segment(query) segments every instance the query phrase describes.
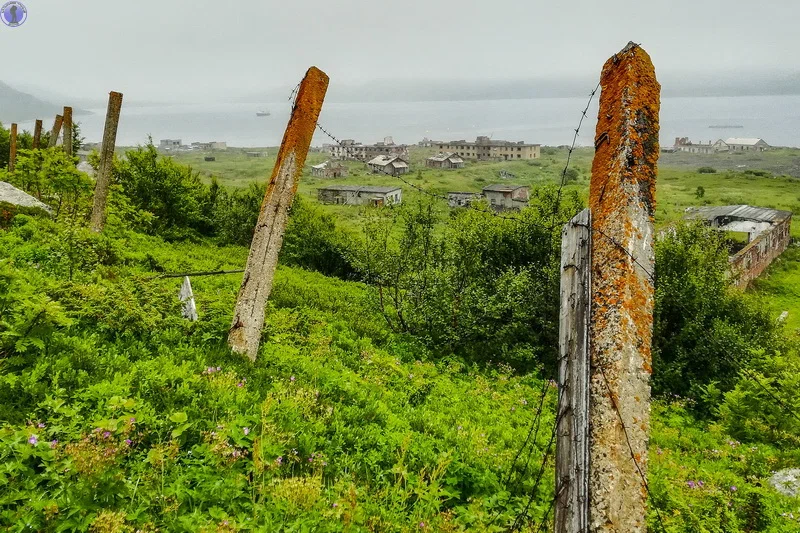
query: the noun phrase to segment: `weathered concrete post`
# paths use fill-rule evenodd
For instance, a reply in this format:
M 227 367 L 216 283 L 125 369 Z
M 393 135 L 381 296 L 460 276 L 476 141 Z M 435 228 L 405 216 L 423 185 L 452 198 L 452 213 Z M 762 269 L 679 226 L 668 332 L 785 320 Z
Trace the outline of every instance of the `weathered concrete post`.
M 591 292 L 590 274 L 591 268 L 591 224 L 590 209 L 585 209 L 571 220 L 563 229 L 561 257 L 559 384 L 558 420 L 556 450 L 556 482 L 555 533 L 587 533 L 589 514 L 589 327 Z
M 113 166 L 113 158 L 123 96 L 121 93 L 111 91 L 109 97 L 103 139 L 100 152 L 100 159 L 95 188 L 90 224 L 91 229 L 95 232 L 101 232 L 104 226 L 106 218 L 106 208 L 108 192 Z
M 8 167 L 9 172 L 13 172 L 15 168 L 17 149 L 17 134 L 18 126 L 16 123 L 12 123 L 10 129 L 10 147 Z
M 631 43 L 605 63 L 601 77 L 601 94 L 590 189 L 590 205 L 592 220 L 592 291 L 590 337 L 591 380 L 590 385 L 590 532 L 637 533 L 646 531 L 646 489 L 642 477 L 647 471 L 647 450 L 650 416 L 651 345 L 653 322 L 654 289 L 651 277 L 654 265 L 653 250 L 656 170 L 659 151 L 660 88 L 649 55 L 637 45 Z
M 264 320 L 265 308 L 271 289 L 288 215 L 317 123 L 329 82 L 328 75 L 315 67 L 311 67 L 300 84 L 292 114 L 286 129 L 268 187 L 263 202 L 253 238 L 244 276 L 237 300 L 228 340 L 230 347 L 239 354 L 246 354 L 252 361 L 256 359 Z
M 40 119 L 35 120 L 35 126 L 34 131 L 32 149 L 39 149 L 40 147 L 42 129 L 43 125 L 43 121 Z
M 50 134 L 50 137 L 48 146 L 52 148 L 56 146 L 61 129 L 63 121 L 62 115 L 56 115 L 53 127 Z
M 72 139 L 73 126 L 72 115 L 72 108 L 65 106 L 63 112 L 63 147 L 66 154 L 72 156 L 73 152 L 72 147 L 73 146 Z

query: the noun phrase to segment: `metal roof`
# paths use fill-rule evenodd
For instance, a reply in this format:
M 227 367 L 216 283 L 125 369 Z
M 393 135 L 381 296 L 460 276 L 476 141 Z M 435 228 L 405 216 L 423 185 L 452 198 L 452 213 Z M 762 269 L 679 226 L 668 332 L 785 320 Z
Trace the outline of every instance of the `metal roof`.
M 729 145 L 731 144 L 738 145 L 750 145 L 750 146 L 758 144 L 760 142 L 764 142 L 766 145 L 766 142 L 759 138 L 729 138 L 723 142 Z
M 400 187 L 382 186 L 368 186 L 346 185 L 332 185 L 330 186 L 323 187 L 318 190 L 327 190 L 345 192 L 365 193 L 372 194 L 385 194 L 402 189 Z
M 518 185 L 495 184 L 484 187 L 482 190 L 484 191 L 499 192 L 512 192 L 519 189 L 524 188 L 529 188 L 526 186 Z
M 783 221 L 792 216 L 792 212 L 760 207 L 756 207 L 747 205 L 730 205 L 728 206 L 714 206 L 692 207 L 686 209 L 684 218 L 690 220 L 714 220 L 723 217 L 728 217 L 753 221 L 777 223 Z
M 379 155 L 368 162 L 369 165 L 376 165 L 385 166 L 393 163 L 397 163 L 397 166 L 407 166 L 406 162 L 399 156 L 393 155 Z

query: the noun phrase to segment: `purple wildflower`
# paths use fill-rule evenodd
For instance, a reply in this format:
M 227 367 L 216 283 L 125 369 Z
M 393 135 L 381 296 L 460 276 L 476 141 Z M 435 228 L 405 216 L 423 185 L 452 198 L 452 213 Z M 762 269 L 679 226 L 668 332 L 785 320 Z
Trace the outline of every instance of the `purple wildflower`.
M 37 427 L 40 428 L 45 428 L 46 426 L 45 424 L 40 422 L 40 423 L 37 424 Z
M 35 446 L 38 442 L 38 437 L 35 435 L 31 435 L 28 440 L 28 441 L 30 444 Z
M 338 503 L 334 502 L 332 505 L 333 508 L 337 508 L 338 507 Z
M 135 417 L 131 417 L 129 420 L 130 423 L 132 424 L 136 423 L 136 419 Z
M 731 486 L 730 489 L 731 492 L 735 492 L 739 489 L 735 486 Z
M 111 435 L 112 434 L 108 431 L 104 431 L 106 432 L 103 432 L 103 438 L 109 438 Z
M 126 445 L 130 446 L 132 443 L 131 439 L 125 439 L 125 441 L 124 441 Z
M 688 487 L 694 489 L 696 487 L 696 483 L 693 481 L 688 481 L 687 483 Z
M 249 435 L 250 431 L 250 428 L 248 427 L 244 427 L 243 430 L 243 432 L 245 436 Z
M 291 376 L 290 379 L 291 382 L 294 382 L 295 380 L 295 376 Z
M 55 448 L 58 444 L 58 440 L 53 440 L 52 442 L 51 440 L 50 446 L 51 448 Z

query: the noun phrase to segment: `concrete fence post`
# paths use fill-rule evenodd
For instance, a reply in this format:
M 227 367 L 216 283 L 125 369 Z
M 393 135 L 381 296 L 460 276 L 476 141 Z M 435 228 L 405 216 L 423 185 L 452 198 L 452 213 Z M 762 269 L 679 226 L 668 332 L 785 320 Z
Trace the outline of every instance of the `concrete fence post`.
M 591 292 L 590 274 L 591 270 L 591 224 L 590 209 L 585 209 L 571 220 L 564 228 L 562 234 L 561 263 L 559 365 L 559 395 L 557 419 L 555 533 L 587 533 L 589 514 L 589 327 Z
M 63 110 L 63 147 L 66 154 L 72 157 L 73 153 L 72 147 L 73 145 L 73 130 L 72 107 L 67 107 L 65 106 Z
M 34 131 L 32 149 L 38 149 L 40 148 L 42 128 L 43 126 L 43 122 L 40 118 L 35 121 L 35 126 Z
M 231 328 L 229 332 L 228 343 L 235 352 L 246 355 L 255 362 L 259 346 L 266 305 L 271 288 L 290 208 L 292 204 L 328 86 L 329 78 L 325 73 L 315 67 L 310 67 L 300 85 L 291 117 L 287 126 L 257 222 L 241 287 L 237 299 Z
M 56 115 L 53 127 L 50 133 L 49 144 L 47 145 L 51 148 L 57 146 L 58 137 L 61 131 L 63 120 L 62 115 Z
M 12 123 L 10 129 L 10 147 L 8 167 L 9 172 L 13 172 L 15 169 L 17 149 L 18 126 L 16 123 Z
M 601 77 L 601 91 L 589 200 L 592 218 L 590 360 L 590 532 L 595 533 L 642 533 L 646 531 L 646 486 L 643 479 L 647 472 L 647 449 L 650 424 L 650 378 L 652 371 L 651 345 L 653 322 L 654 288 L 651 276 L 654 270 L 653 250 L 656 170 L 659 151 L 660 88 L 649 55 L 636 44 L 631 43 L 605 63 Z
M 96 180 L 90 224 L 92 231 L 100 233 L 103 229 L 106 218 L 106 208 L 108 192 L 113 168 L 113 160 L 117 133 L 123 97 L 122 93 L 111 91 L 109 97 L 103 139 L 100 151 L 100 161 Z

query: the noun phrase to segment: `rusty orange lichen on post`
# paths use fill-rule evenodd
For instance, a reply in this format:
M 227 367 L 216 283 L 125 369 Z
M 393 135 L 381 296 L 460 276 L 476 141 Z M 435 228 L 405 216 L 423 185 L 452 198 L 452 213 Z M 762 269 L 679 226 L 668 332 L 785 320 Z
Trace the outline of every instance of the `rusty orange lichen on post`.
M 325 73 L 315 67 L 310 67 L 300 85 L 296 100 L 262 204 L 253 238 L 245 272 L 234 311 L 234 316 L 228 338 L 229 344 L 234 351 L 247 355 L 252 360 L 256 359 L 267 300 L 271 291 L 273 278 L 276 267 L 290 208 L 292 204 L 328 86 L 329 78 Z
M 590 481 L 591 531 L 595 533 L 624 531 L 632 533 L 644 532 L 646 527 L 646 494 L 638 469 L 646 473 L 649 409 L 654 290 L 651 277 L 654 259 L 652 245 L 658 146 L 658 122 L 660 90 L 650 58 L 638 45 L 631 43 L 604 64 L 601 80 L 601 94 L 589 202 L 592 213 L 592 303 L 590 333 L 591 378 L 590 393 L 591 434 L 590 454 L 592 465 Z

